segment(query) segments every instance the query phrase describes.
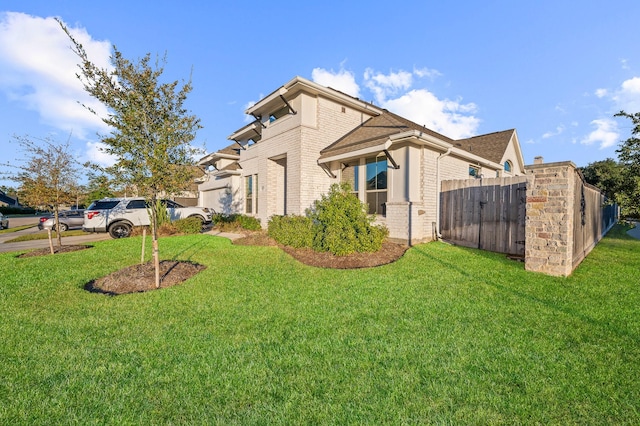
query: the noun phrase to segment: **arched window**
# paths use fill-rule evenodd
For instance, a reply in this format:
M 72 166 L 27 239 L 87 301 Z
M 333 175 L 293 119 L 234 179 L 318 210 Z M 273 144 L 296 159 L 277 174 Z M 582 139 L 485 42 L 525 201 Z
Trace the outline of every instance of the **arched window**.
M 509 161 L 505 161 L 504 166 L 504 171 L 508 173 L 511 173 L 512 171 L 512 163 Z

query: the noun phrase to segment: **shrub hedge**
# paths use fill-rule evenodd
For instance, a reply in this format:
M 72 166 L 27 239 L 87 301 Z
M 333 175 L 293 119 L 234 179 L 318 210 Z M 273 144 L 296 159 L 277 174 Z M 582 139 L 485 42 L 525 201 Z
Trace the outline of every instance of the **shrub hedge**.
M 314 236 L 314 229 L 312 220 L 308 217 L 296 215 L 286 216 L 276 216 L 271 217 L 268 224 L 268 232 L 269 236 L 281 244 L 297 248 L 312 247 Z
M 373 225 L 373 218 L 367 214 L 367 206 L 352 194 L 349 184 L 332 185 L 328 194 L 316 201 L 311 209 L 307 211 L 307 216 L 273 216 L 270 220 L 268 228 L 269 235 L 277 241 L 282 244 L 294 247 L 309 247 L 316 251 L 323 252 L 327 251 L 337 255 L 345 255 L 357 252 L 374 252 L 379 250 L 388 234 L 386 227 Z

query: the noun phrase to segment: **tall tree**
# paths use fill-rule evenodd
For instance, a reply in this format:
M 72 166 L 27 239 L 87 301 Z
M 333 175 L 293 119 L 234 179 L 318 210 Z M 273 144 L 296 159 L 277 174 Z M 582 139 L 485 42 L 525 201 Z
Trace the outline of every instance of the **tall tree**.
M 196 155 L 202 152 L 191 145 L 200 126 L 200 120 L 183 106 L 192 88 L 190 80 L 178 88 L 178 81 L 163 84 L 159 81 L 166 63 L 166 58 L 155 62 L 155 68 L 150 65 L 150 53 L 134 63 L 123 57 L 122 53 L 114 45 L 111 57 L 112 70 L 100 68 L 92 63 L 83 47 L 70 33 L 62 22 L 58 21 L 72 42 L 76 53 L 81 60 L 79 77 L 87 92 L 106 106 L 109 112 L 108 117 L 100 117 L 111 129 L 110 135 L 102 137 L 103 151 L 116 159 L 115 164 L 106 170 L 122 185 L 133 185 L 139 194 L 145 196 L 152 207 L 156 205 L 161 194 L 174 194 L 185 190 L 192 181 L 191 167 Z M 150 209 L 156 288 L 160 285 L 159 271 L 158 218 L 156 209 Z
M 580 168 L 586 181 L 602 190 L 606 197 L 611 201 L 619 203 L 620 200 L 618 195 L 622 189 L 624 184 L 623 179 L 623 166 L 613 159 L 608 158 L 601 161 L 597 161 Z
M 640 214 L 640 112 L 631 114 L 621 111 L 614 116 L 618 117 L 625 117 L 631 120 L 633 126 L 631 132 L 631 137 L 622 142 L 617 152 L 620 162 L 623 167 L 624 185 L 620 192 L 624 208 L 624 214 L 638 217 Z
M 59 229 L 59 211 L 61 205 L 74 203 L 77 196 L 77 183 L 80 165 L 70 152 L 70 142 L 59 143 L 49 138 L 34 140 L 25 136 L 14 136 L 26 157 L 22 164 L 3 164 L 7 167 L 16 171 L 5 173 L 9 178 L 19 184 L 18 193 L 23 204 L 34 207 L 38 207 L 53 211 L 56 229 Z M 61 233 L 57 232 L 57 244 L 61 246 Z

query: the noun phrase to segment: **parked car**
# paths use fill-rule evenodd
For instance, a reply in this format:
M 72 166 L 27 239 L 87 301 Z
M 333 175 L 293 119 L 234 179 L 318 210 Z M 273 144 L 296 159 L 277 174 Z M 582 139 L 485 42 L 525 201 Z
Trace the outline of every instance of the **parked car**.
M 130 236 L 133 226 L 146 226 L 150 225 L 149 207 L 144 198 L 107 198 L 93 202 L 84 212 L 84 221 L 82 229 L 88 232 L 107 232 L 114 238 L 122 238 Z M 171 200 L 161 200 L 165 205 L 171 221 L 192 217 L 197 217 L 203 225 L 211 223 L 212 217 L 212 211 L 204 207 L 185 207 Z
M 68 210 L 59 212 L 60 231 L 63 232 L 71 228 L 82 228 L 84 221 L 84 209 L 79 209 L 77 210 Z M 55 219 L 53 215 L 48 215 L 40 218 L 38 225 L 38 230 L 47 229 L 56 230 Z
M 1 213 L 0 214 L 0 229 L 5 229 L 9 228 L 9 219 Z

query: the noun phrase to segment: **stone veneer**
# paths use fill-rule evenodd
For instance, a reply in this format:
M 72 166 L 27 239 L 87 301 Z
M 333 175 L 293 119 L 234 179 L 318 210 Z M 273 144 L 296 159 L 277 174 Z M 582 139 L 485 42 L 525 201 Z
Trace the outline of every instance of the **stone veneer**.
M 574 190 L 574 180 L 578 177 L 575 165 L 571 162 L 560 162 L 558 163 L 543 163 L 526 166 L 527 173 L 530 177 L 527 191 L 526 206 L 526 217 L 525 270 L 539 272 L 557 276 L 569 276 L 573 269 L 573 234 L 574 226 L 573 222 Z

